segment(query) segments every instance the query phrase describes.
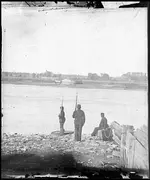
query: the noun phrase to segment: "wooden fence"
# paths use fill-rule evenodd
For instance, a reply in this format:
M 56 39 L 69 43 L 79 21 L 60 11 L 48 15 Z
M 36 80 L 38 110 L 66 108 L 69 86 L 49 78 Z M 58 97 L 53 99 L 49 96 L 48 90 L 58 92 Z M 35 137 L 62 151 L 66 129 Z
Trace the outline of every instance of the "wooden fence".
M 139 169 L 148 170 L 149 168 L 148 141 L 148 127 L 144 125 L 140 129 L 134 130 L 133 126 L 124 125 L 122 126 L 117 123 L 118 122 L 114 122 L 111 125 L 112 130 L 113 128 L 113 137 L 114 141 L 120 145 L 120 163 L 121 167 L 131 168 L 135 169 Z

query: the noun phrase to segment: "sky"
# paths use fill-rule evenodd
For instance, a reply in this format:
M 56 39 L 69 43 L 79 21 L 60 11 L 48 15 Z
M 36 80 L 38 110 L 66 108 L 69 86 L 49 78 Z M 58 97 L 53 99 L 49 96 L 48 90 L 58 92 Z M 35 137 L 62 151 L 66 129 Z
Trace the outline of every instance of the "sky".
M 55 10 L 39 11 L 34 8 L 22 8 L 17 7 L 13 8 L 2 8 L 2 71 L 29 72 L 35 72 L 39 73 L 47 70 L 55 73 L 70 74 L 77 74 L 86 75 L 89 73 L 107 73 L 111 76 L 119 76 L 128 72 L 147 72 L 147 8 L 129 9 L 119 9 L 115 10 L 111 9 L 87 9 L 83 8 L 66 10 Z

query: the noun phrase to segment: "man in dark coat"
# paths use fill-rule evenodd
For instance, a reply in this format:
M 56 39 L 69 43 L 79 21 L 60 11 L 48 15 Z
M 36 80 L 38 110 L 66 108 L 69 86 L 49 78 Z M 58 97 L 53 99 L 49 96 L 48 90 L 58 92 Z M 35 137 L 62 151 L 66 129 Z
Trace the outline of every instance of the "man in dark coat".
M 101 118 L 102 118 L 100 123 L 99 126 L 100 127 L 95 127 L 94 131 L 92 132 L 91 136 L 96 136 L 99 130 L 104 130 L 109 127 L 107 123 L 107 119 L 105 117 L 104 113 L 101 113 Z
M 62 105 L 60 108 L 60 114 L 58 115 L 59 119 L 60 127 L 60 134 L 63 135 L 65 130 L 64 129 L 64 124 L 66 119 L 65 116 L 64 108 Z
M 82 128 L 85 122 L 85 114 L 83 110 L 81 110 L 81 106 L 79 103 L 77 106 L 77 110 L 75 110 L 72 117 L 76 120 L 74 120 L 75 132 L 74 131 L 75 135 L 75 141 L 81 141 L 82 132 Z

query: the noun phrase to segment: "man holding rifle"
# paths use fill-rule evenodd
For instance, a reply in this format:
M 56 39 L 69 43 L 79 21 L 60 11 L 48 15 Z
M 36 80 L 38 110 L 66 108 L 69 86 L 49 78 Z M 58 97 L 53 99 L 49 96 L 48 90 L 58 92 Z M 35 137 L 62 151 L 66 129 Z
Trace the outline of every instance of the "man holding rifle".
M 75 111 L 73 112 L 73 116 L 72 116 L 75 120 L 74 119 L 75 130 L 74 134 L 75 132 L 75 141 L 81 141 L 82 129 L 83 126 L 85 122 L 85 114 L 83 110 L 81 110 L 81 106 L 79 103 L 77 106 L 77 95 L 76 98 L 76 102 Z
M 63 104 L 63 100 L 62 98 L 62 103 L 60 108 L 60 112 L 58 116 L 59 117 L 60 129 L 60 134 L 63 135 L 65 130 L 64 129 L 64 125 L 66 118 L 65 119 L 65 114 Z

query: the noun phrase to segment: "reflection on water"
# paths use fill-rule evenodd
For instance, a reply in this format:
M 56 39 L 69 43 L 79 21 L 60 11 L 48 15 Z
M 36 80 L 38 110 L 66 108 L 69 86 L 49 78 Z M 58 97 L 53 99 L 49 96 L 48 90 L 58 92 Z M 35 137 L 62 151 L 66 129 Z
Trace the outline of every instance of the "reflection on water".
M 2 86 L 2 103 L 4 115 L 3 122 L 4 132 L 16 133 L 51 133 L 51 132 L 59 129 L 58 117 L 59 109 L 61 102 L 63 96 L 66 115 L 66 119 L 65 128 L 68 130 L 73 130 L 74 127 L 72 115 L 75 105 L 76 92 L 78 92 L 79 100 L 86 115 L 86 121 L 85 125 L 83 129 L 83 133 L 91 133 L 91 132 L 95 126 L 99 125 L 100 117 L 100 113 L 104 112 L 107 118 L 109 123 L 115 120 L 121 124 L 130 124 L 138 127 L 143 124 L 147 124 L 147 91 L 118 90 L 102 89 L 81 89 L 65 88 L 61 88 L 46 86 L 16 85 L 6 84 Z

